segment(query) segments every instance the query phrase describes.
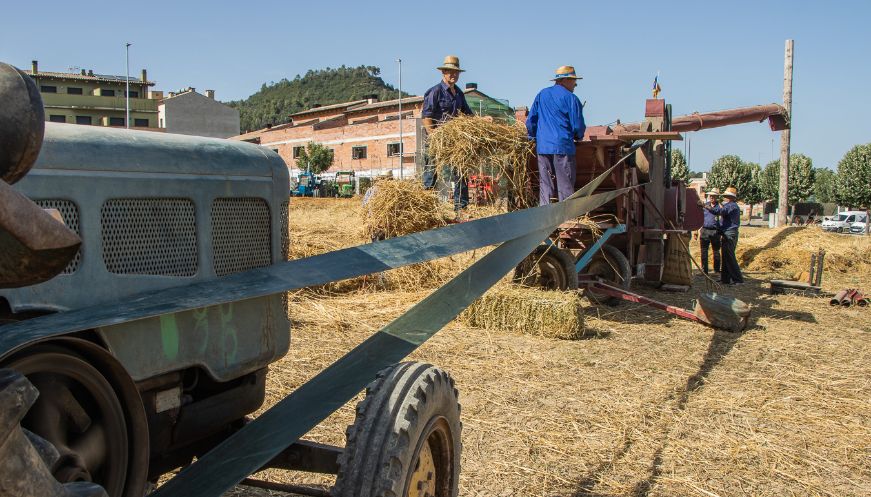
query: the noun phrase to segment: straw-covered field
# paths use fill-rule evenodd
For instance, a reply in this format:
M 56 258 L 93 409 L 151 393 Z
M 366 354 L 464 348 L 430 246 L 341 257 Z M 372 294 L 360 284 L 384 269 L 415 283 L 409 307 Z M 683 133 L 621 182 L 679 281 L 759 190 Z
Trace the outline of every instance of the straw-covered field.
M 717 331 L 627 302 L 615 307 L 595 307 L 582 300 L 585 338 L 571 340 L 508 329 L 481 329 L 454 322 L 410 357 L 446 368 L 456 380 L 462 406 L 463 444 L 460 496 L 691 496 L 871 495 L 871 309 L 831 308 L 825 298 L 768 295 L 767 279 L 803 271 L 812 251 L 825 247 L 829 265 L 822 282 L 827 291 L 858 285 L 871 293 L 871 240 L 804 229 L 778 231 L 751 227 L 742 231 L 739 258 L 747 269 L 748 284 L 722 290 L 754 306 L 749 328 L 742 335 Z M 483 254 L 482 250 L 425 265 L 422 270 L 404 269 L 291 295 L 292 352 L 270 369 L 267 404 L 272 405 Z M 292 257 L 300 257 L 365 242 L 357 200 L 313 199 L 291 201 Z M 351 402 L 307 435 L 307 439 L 343 446 L 345 427 L 353 420 L 354 406 Z M 257 476 L 269 480 L 330 486 L 332 478 L 268 470 Z M 641 289 L 644 294 L 690 309 L 693 296 Z M 240 487 L 227 495 L 251 497 L 280 494 Z M 505 321 L 495 314 L 484 319 L 485 324 Z M 696 289 L 704 288 L 700 275 L 695 276 Z

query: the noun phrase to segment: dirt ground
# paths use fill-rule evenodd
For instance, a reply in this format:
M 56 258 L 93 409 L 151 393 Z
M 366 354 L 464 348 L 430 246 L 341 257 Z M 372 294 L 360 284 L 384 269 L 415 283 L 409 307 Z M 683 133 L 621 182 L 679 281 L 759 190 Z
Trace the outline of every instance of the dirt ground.
M 635 304 L 597 307 L 584 302 L 586 325 L 596 332 L 594 338 L 564 341 L 501 331 L 465 328 L 453 322 L 409 358 L 445 367 L 456 380 L 462 406 L 463 444 L 460 496 L 690 496 L 871 495 L 871 308 L 832 308 L 827 298 L 769 295 L 767 280 L 800 271 L 819 244 L 835 262 L 822 279 L 825 291 L 858 286 L 871 293 L 871 239 L 823 233 L 813 228 L 784 232 L 760 228 L 742 230 L 739 255 L 747 271 L 747 284 L 721 289 L 753 306 L 748 330 L 740 334 L 718 331 Z M 431 292 L 437 282 L 392 283 L 388 279 L 293 293 L 290 313 L 293 322 L 291 352 L 270 369 L 267 408 Z M 360 243 L 356 201 L 324 199 L 291 202 L 292 255 L 297 257 Z M 344 446 L 344 430 L 353 419 L 352 401 L 304 438 Z M 641 293 L 688 309 L 706 285 L 699 274 L 690 293 L 670 293 L 639 287 Z M 312 484 L 328 488 L 332 478 L 270 470 L 256 476 L 273 481 Z M 283 494 L 239 486 L 226 495 L 251 497 Z M 782 251 L 774 263 L 757 262 L 780 247 Z M 465 264 L 480 253 L 453 262 Z

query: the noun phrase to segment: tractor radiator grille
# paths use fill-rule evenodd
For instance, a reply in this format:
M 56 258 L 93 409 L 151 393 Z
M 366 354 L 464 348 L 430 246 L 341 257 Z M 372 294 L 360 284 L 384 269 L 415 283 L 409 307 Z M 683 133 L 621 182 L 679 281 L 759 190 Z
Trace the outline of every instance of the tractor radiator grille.
M 270 210 L 265 200 L 258 198 L 219 198 L 214 200 L 211 207 L 213 259 L 215 275 L 222 276 L 255 268 L 271 265 L 271 253 Z
M 290 246 L 289 231 L 289 202 L 286 201 L 281 204 L 281 229 L 282 261 L 285 261 L 289 259 L 289 250 Z M 285 316 L 289 316 L 289 295 L 286 291 L 282 296 L 282 300 Z
M 66 226 L 80 236 L 81 234 L 79 224 L 79 212 L 77 206 L 72 202 L 68 200 L 50 199 L 44 200 L 36 200 L 35 203 L 40 207 L 44 209 L 55 209 L 59 211 Z M 71 274 L 75 272 L 81 263 L 82 257 L 82 248 L 80 247 L 75 256 L 66 267 L 61 274 Z
M 101 208 L 103 259 L 107 269 L 112 273 L 169 276 L 194 276 L 198 268 L 195 208 L 193 201 L 181 198 L 125 198 L 107 200 Z

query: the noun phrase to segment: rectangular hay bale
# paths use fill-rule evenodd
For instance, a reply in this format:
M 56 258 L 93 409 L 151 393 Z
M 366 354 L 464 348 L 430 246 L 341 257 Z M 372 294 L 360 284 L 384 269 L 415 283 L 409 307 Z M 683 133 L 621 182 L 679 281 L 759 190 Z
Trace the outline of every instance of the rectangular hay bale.
M 475 302 L 458 317 L 459 321 L 469 326 L 493 330 L 517 331 L 526 334 L 569 340 L 579 339 L 585 336 L 585 331 L 580 293 L 576 291 L 564 292 L 537 289 L 512 285 L 492 289 Z

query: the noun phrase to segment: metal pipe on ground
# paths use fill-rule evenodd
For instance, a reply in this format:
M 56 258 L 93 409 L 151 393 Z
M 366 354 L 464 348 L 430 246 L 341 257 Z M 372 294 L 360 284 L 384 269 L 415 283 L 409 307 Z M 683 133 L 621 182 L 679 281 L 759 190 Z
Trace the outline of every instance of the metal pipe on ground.
M 856 289 L 849 289 L 846 294 L 842 299 L 840 303 L 841 307 L 850 307 L 853 303 L 854 298 L 856 293 Z
M 846 295 L 847 294 L 847 290 L 841 290 L 834 295 L 830 301 L 830 305 L 833 306 L 837 306 L 841 305 L 841 302 Z

